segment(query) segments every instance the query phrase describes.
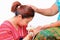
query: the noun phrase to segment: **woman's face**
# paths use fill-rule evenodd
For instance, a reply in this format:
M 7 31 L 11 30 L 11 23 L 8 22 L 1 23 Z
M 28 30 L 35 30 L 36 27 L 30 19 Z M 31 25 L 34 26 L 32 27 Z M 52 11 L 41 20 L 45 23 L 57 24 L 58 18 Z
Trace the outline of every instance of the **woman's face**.
M 27 18 L 21 18 L 18 24 L 18 25 L 23 26 L 27 25 L 33 18 L 34 17 L 31 17 Z

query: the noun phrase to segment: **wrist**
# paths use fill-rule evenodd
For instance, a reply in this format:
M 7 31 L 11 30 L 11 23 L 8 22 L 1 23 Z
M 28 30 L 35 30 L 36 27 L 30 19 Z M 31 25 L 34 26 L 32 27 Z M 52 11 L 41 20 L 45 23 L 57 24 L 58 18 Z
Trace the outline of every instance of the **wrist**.
M 31 40 L 33 37 L 33 32 L 29 32 L 28 35 L 22 40 Z
M 35 11 L 38 12 L 38 8 L 36 8 Z
M 34 37 L 34 33 L 33 32 L 29 32 L 29 37 L 32 38 Z

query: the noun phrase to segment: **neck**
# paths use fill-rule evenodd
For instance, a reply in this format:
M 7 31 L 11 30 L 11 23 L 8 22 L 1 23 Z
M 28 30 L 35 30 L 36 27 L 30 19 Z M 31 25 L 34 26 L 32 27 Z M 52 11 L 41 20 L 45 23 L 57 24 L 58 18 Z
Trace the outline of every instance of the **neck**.
M 17 26 L 18 21 L 16 17 L 14 17 L 9 20 L 16 29 L 18 28 L 18 24 Z

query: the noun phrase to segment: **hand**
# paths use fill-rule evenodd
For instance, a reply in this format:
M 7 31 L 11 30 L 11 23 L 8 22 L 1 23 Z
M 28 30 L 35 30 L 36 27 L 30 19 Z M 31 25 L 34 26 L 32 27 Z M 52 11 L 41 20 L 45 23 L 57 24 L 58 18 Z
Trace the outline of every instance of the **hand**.
M 40 30 L 41 26 L 38 26 L 38 27 L 32 30 L 31 29 L 29 34 L 28 32 L 28 35 L 22 40 L 32 40 L 33 36 L 35 36 Z
M 29 6 L 35 11 L 39 10 L 38 9 L 38 8 L 32 5 L 27 5 Z
M 38 32 L 40 32 L 41 31 L 43 27 L 41 26 L 36 27 L 38 28 L 29 27 L 28 33 L 33 32 L 34 37 Z
M 41 31 L 42 26 L 39 26 L 33 30 L 34 36 L 39 32 Z

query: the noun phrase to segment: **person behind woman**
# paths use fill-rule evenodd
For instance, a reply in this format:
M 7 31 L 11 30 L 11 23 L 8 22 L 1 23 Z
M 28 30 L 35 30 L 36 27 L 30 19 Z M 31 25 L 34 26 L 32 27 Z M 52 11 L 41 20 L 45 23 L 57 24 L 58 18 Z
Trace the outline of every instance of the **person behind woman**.
M 28 31 L 26 29 L 28 23 L 33 19 L 34 15 L 34 10 L 30 7 L 26 5 L 21 5 L 21 3 L 17 1 L 15 2 L 14 2 L 11 8 L 11 12 L 12 12 L 16 15 L 10 19 L 5 21 L 1 24 L 0 31 L 0 40 L 22 40 L 28 33 Z

